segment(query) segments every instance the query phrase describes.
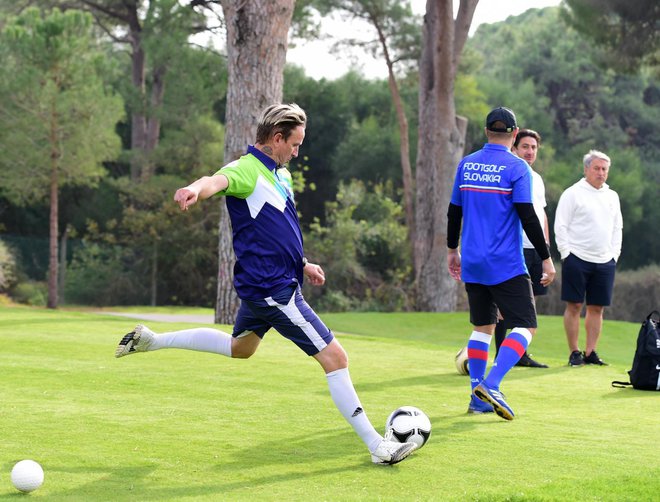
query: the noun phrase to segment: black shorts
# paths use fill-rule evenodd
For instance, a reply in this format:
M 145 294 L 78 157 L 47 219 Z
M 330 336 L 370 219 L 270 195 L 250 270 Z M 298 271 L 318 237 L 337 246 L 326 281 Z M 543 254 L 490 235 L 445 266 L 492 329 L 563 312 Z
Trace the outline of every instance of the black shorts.
M 611 303 L 615 274 L 616 263 L 613 259 L 606 263 L 599 264 L 585 261 L 570 253 L 562 262 L 562 286 L 561 297 L 562 301 L 574 303 L 584 303 L 586 297 L 586 305 L 609 306 Z
M 542 296 L 547 294 L 547 287 L 542 285 L 540 282 L 543 274 L 542 263 L 542 259 L 535 249 L 531 248 L 524 248 L 523 251 L 526 266 L 530 275 L 534 296 Z
M 470 322 L 475 326 L 483 326 L 497 323 L 498 308 L 508 327 L 537 328 L 537 323 L 535 303 L 530 279 L 528 275 L 519 275 L 497 285 L 489 286 L 476 283 L 466 283 L 465 286 L 468 297 L 470 312 Z

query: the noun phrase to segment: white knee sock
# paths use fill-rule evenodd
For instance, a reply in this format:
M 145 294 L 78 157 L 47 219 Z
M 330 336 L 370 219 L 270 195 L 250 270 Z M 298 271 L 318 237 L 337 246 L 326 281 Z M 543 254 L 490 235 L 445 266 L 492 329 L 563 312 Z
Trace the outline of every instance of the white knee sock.
M 353 428 L 367 446 L 372 453 L 375 450 L 382 439 L 382 437 L 374 428 L 367 417 L 361 405 L 351 380 L 349 373 L 348 368 L 344 368 L 326 374 L 331 396 L 337 408 Z
M 149 346 L 149 350 L 155 350 L 167 348 L 175 348 L 215 353 L 231 357 L 231 350 L 232 336 L 226 333 L 212 328 L 195 328 L 191 329 L 156 334 L 151 345 Z

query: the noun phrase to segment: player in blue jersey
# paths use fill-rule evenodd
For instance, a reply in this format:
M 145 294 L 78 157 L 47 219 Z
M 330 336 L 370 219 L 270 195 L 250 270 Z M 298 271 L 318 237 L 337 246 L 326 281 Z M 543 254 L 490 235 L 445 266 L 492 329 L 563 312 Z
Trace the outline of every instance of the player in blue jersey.
M 515 115 L 511 110 L 501 107 L 493 110 L 487 115 L 485 132 L 488 141 L 482 149 L 465 157 L 458 165 L 448 212 L 447 242 L 448 246 L 448 271 L 455 280 L 464 282 L 468 297 L 471 322 L 473 329 L 468 341 L 469 369 L 472 393 L 467 413 L 486 413 L 495 411 L 502 418 L 512 420 L 515 414 L 500 391 L 501 380 L 525 352 L 537 328 L 536 313 L 531 281 L 524 261 L 522 241 L 523 228 L 542 260 L 541 284 L 547 286 L 554 280 L 555 269 L 545 242 L 544 233 L 532 203 L 532 177 L 529 165 L 510 151 L 518 130 Z M 514 327 L 502 344 L 492 367 L 486 377 L 489 347 L 498 317 L 498 309 L 507 325 Z M 461 240 L 461 251 L 457 250 Z
M 253 355 L 267 331 L 272 327 L 318 361 L 325 373 L 331 396 L 336 406 L 368 448 L 375 464 L 395 464 L 408 457 L 416 445 L 410 442 L 401 444 L 384 439 L 372 426 L 358 398 L 348 371 L 348 356 L 336 338 L 306 302 L 301 293 L 304 276 L 314 285 L 324 285 L 325 277 L 321 267 L 306 260 L 303 251 L 303 239 L 289 181 L 279 171 L 297 154 L 304 140 L 307 117 L 305 113 L 297 104 L 274 104 L 264 110 L 258 123 L 255 144 L 249 146 L 246 154 L 210 176 L 205 176 L 175 192 L 174 199 L 182 211 L 199 201 L 218 194 L 225 196 L 232 227 L 236 263 L 234 269 L 234 286 L 241 301 L 232 335 L 210 328 L 200 328 L 156 334 L 141 324 L 122 338 L 115 352 L 115 357 L 167 348 L 177 348 L 217 353 L 228 357 L 244 359 Z

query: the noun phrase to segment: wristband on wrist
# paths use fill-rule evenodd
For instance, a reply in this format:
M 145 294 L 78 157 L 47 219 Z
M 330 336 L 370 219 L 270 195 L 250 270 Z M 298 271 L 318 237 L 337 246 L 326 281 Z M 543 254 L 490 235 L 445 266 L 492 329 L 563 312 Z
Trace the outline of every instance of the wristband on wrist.
M 308 259 L 305 257 L 303 257 L 302 259 L 303 269 L 308 263 Z

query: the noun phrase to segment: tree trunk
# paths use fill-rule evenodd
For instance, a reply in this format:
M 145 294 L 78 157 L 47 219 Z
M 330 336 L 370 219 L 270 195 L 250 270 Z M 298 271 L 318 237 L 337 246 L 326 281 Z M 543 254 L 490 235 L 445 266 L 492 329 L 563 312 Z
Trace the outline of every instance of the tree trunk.
M 214 323 L 225 324 L 233 324 L 239 305 L 238 299 L 233 286 L 233 267 L 235 260 L 231 239 L 231 228 L 228 211 L 224 199 L 221 203 L 219 221 L 218 267 L 216 305 L 214 319 Z
M 147 123 L 145 113 L 146 106 L 144 102 L 145 88 L 145 54 L 141 44 L 141 40 L 139 20 L 135 12 L 135 17 L 129 24 L 131 35 L 131 41 L 132 51 L 131 55 L 132 71 L 132 82 L 135 92 L 135 102 L 132 107 L 131 122 L 131 180 L 135 182 L 140 179 L 143 165 L 147 138 Z
M 406 224 L 408 228 L 408 236 L 411 243 L 415 242 L 415 220 L 414 199 L 413 195 L 415 190 L 410 159 L 409 132 L 408 123 L 397 83 L 391 67 L 389 73 L 389 85 L 396 111 L 400 135 L 400 156 L 402 172 L 402 181 L 403 187 Z
M 400 142 L 400 157 L 402 172 L 402 177 L 404 205 L 406 224 L 408 231 L 408 237 L 411 244 L 411 256 L 414 262 L 415 257 L 414 248 L 415 237 L 414 188 L 410 158 L 409 133 L 409 126 L 399 88 L 394 72 L 394 64 L 390 56 L 385 35 L 380 25 L 376 16 L 371 15 L 370 20 L 376 29 L 388 70 L 388 84 L 395 108 L 399 128 Z
M 50 126 L 49 139 L 51 148 L 50 163 L 51 161 L 50 195 L 49 230 L 49 259 L 48 292 L 47 307 L 53 309 L 57 308 L 58 304 L 58 239 L 59 235 L 58 226 L 58 169 L 60 154 L 58 147 L 59 143 L 57 134 L 58 126 L 57 114 L 56 114 L 54 104 L 51 109 L 50 118 Z
M 420 62 L 419 131 L 418 152 L 416 170 L 416 213 L 415 268 L 418 310 L 429 311 L 451 311 L 455 309 L 457 286 L 446 270 L 447 247 L 446 242 L 447 211 L 456 167 L 463 154 L 467 120 L 456 116 L 454 98 L 454 82 L 460 56 L 478 0 L 462 0 L 455 24 L 450 0 L 428 1 L 424 20 L 422 50 Z
M 261 110 L 270 104 L 280 102 L 282 98 L 283 76 L 289 31 L 295 0 L 221 0 L 227 31 L 228 87 L 227 93 L 226 128 L 224 158 L 226 164 L 244 154 L 247 145 L 255 141 L 257 123 Z M 239 302 L 233 289 L 233 267 L 235 258 L 231 244 L 231 231 L 226 205 L 222 204 L 219 222 L 218 271 L 218 289 L 215 313 L 215 323 L 233 324 Z
M 57 308 L 58 304 L 58 181 L 57 168 L 54 168 L 51 173 L 50 200 L 50 212 L 49 221 L 50 225 L 49 246 L 49 263 L 48 286 L 48 294 L 47 307 L 53 309 Z
M 92 13 L 101 28 L 109 32 L 114 31 L 105 24 L 116 25 L 121 28 L 119 32 L 128 31 L 128 39 L 130 43 L 131 71 L 131 83 L 133 90 L 128 104 L 131 117 L 130 174 L 132 182 L 146 181 L 152 176 L 154 168 L 150 158 L 150 153 L 158 143 L 160 128 L 160 120 L 155 112 L 161 105 L 164 92 L 164 79 L 166 65 L 156 68 L 153 75 L 153 83 L 150 103 L 147 97 L 147 55 L 144 50 L 143 23 L 139 16 L 146 15 L 144 23 L 149 24 L 151 13 L 159 8 L 156 4 L 169 8 L 164 2 L 142 2 L 135 0 L 128 0 L 111 2 L 105 1 L 80 0 L 64 7 L 69 8 L 81 7 L 85 10 Z M 111 24 L 101 21 L 106 15 L 112 20 Z
M 157 290 L 158 268 L 158 241 L 156 238 L 154 241 L 152 253 L 151 276 L 150 280 L 151 284 L 151 288 L 150 306 L 157 306 Z
M 146 133 L 145 158 L 142 167 L 141 178 L 143 182 L 149 180 L 154 173 L 154 163 L 149 158 L 149 154 L 158 146 L 161 125 L 159 111 L 163 102 L 165 91 L 165 75 L 168 69 L 162 65 L 154 69 L 153 74 L 153 81 L 151 90 L 150 111 L 149 117 L 146 123 Z
M 60 239 L 59 257 L 58 288 L 58 298 L 59 302 L 65 303 L 65 287 L 66 279 L 67 257 L 67 250 L 69 229 L 69 225 L 67 223 Z

